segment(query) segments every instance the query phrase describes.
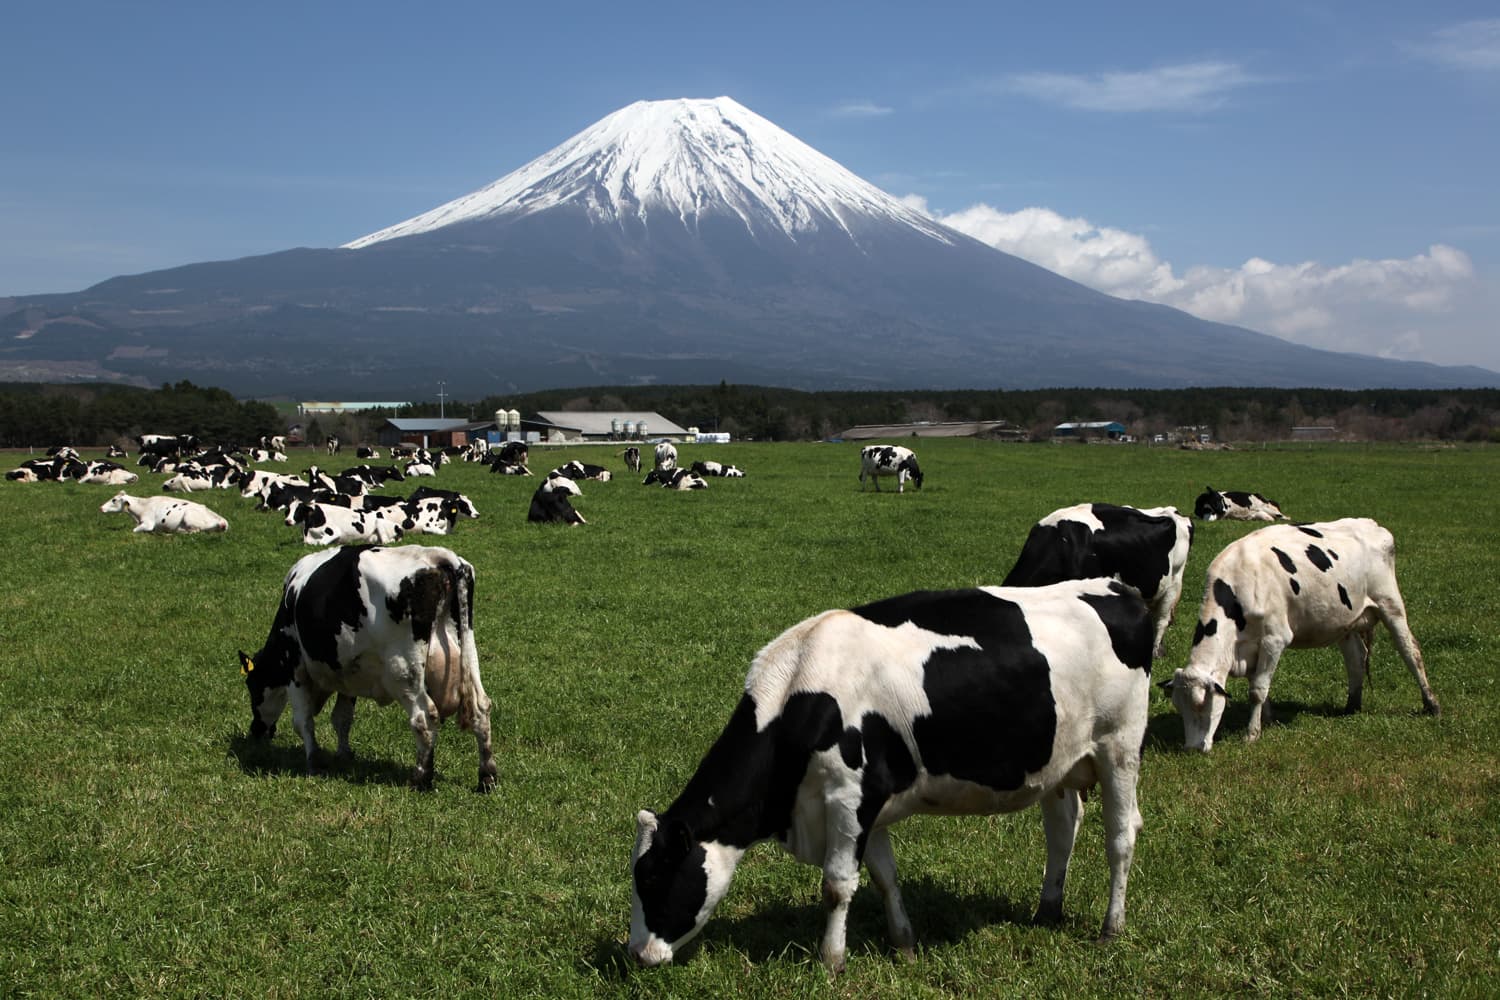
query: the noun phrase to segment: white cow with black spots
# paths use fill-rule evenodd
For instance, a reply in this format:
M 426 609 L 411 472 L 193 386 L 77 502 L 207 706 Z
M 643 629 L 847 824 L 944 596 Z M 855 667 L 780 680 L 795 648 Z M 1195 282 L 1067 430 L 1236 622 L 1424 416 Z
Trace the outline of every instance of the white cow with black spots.
M 126 512 L 137 522 L 132 531 L 139 533 L 178 533 L 223 532 L 228 530 L 228 523 L 224 518 L 200 503 L 169 496 L 134 497 L 122 491 L 103 504 L 99 510 L 104 513 Z
M 1340 647 L 1349 681 L 1345 712 L 1359 712 L 1375 625 L 1383 622 L 1420 689 L 1425 711 L 1436 716 L 1441 709 L 1429 686 L 1420 649 L 1410 628 L 1395 572 L 1393 535 L 1368 518 L 1347 518 L 1334 522 L 1264 527 L 1229 545 L 1209 564 L 1205 594 L 1188 664 L 1163 683 L 1182 717 L 1187 748 L 1209 752 L 1228 697 L 1224 684 L 1230 676 L 1249 678 L 1250 715 L 1246 740 L 1255 741 L 1272 715 L 1267 693 L 1283 652 L 1289 648 Z

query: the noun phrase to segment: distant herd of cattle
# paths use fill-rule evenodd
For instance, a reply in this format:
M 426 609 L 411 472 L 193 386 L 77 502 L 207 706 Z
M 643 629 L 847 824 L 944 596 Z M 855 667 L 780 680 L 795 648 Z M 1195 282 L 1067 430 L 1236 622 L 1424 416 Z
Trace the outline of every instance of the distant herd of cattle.
M 820 952 L 831 972 L 844 967 L 846 918 L 863 863 L 883 895 L 891 943 L 910 953 L 915 935 L 901 902 L 888 827 L 913 813 L 984 814 L 1041 806 L 1048 851 L 1036 921 L 1053 923 L 1062 915 L 1064 883 L 1087 789 L 1100 787 L 1111 880 L 1102 939 L 1124 930 L 1126 885 L 1141 821 L 1136 795 L 1148 715 L 1149 675 L 1182 591 L 1194 524 L 1174 508 L 1085 503 L 1056 510 L 1036 522 L 1002 585 L 915 593 L 815 616 L 790 627 L 753 658 L 739 705 L 681 794 L 664 812 L 640 811 L 632 863 L 631 955 L 644 966 L 665 963 L 707 923 L 748 846 L 769 838 L 822 871 L 827 920 Z M 196 451 L 196 442 L 160 436 L 142 444 L 142 463 L 171 474 L 170 492 L 233 487 L 302 528 L 306 544 L 369 542 L 306 555 L 290 569 L 270 632 L 259 652 L 239 655 L 252 706 L 251 735 L 269 738 L 289 701 L 310 772 L 319 765 L 314 718 L 331 696 L 339 753 L 346 756 L 356 699 L 403 706 L 416 740 L 413 786 L 431 788 L 435 731 L 450 716 L 477 737 L 480 792 L 496 784 L 489 716 L 473 635 L 474 567 L 446 548 L 384 545 L 409 531 L 447 534 L 459 518 L 479 516 L 466 496 L 424 487 L 405 499 L 368 492 L 411 475 L 432 475 L 448 454 L 411 453 L 404 468 L 362 465 L 332 476 L 313 466 L 305 479 L 251 469 L 234 453 Z M 1270 721 L 1269 686 L 1284 649 L 1337 645 L 1346 661 L 1349 713 L 1360 710 L 1375 626 L 1383 623 L 1418 685 L 1426 712 L 1439 714 L 1395 576 L 1393 537 L 1372 519 L 1348 518 L 1324 523 L 1272 524 L 1227 545 L 1211 562 L 1188 662 L 1162 683 L 1182 718 L 1186 746 L 1208 752 L 1226 704 L 1228 677 L 1249 678 L 1249 741 Z M 225 531 L 223 517 L 177 495 L 136 498 L 120 492 L 100 509 L 131 514 L 138 532 Z M 572 460 L 549 472 L 533 494 L 528 518 L 538 522 L 585 523 L 569 503 L 581 480 L 609 481 L 608 469 Z M 136 474 L 62 449 L 9 473 L 10 479 L 68 479 L 124 485 Z M 1256 493 L 1206 490 L 1193 505 L 1198 520 L 1286 521 L 1279 505 Z M 736 467 L 704 461 L 679 469 L 675 447 L 662 444 L 643 483 L 702 490 L 710 476 L 743 477 Z M 921 488 L 924 476 L 910 448 L 875 445 L 861 450 L 860 489 L 885 477 Z M 529 475 L 526 448 L 513 443 L 496 453 L 468 451 L 498 474 Z M 638 475 L 642 456 L 634 446 L 621 455 Z

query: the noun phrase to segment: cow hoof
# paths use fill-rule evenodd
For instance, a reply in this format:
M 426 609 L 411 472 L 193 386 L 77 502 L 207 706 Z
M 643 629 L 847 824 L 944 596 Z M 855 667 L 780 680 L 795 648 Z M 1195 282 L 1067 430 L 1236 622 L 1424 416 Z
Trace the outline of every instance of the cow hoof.
M 1441 705 L 1435 700 L 1424 705 L 1424 713 L 1434 717 L 1441 717 Z
M 840 973 L 844 971 L 846 967 L 846 957 L 844 953 L 840 953 L 835 956 L 825 956 L 823 962 L 829 978 L 831 981 Z
M 1062 905 L 1058 904 L 1041 904 L 1034 914 L 1031 921 L 1034 926 L 1056 926 L 1062 922 L 1063 916 Z
M 476 793 L 481 794 L 489 794 L 494 788 L 496 783 L 496 779 L 494 775 L 486 775 L 481 777 L 476 788 Z
M 916 950 L 913 944 L 897 948 L 897 953 L 905 962 L 915 962 L 917 958 Z
M 410 779 L 410 788 L 415 791 L 430 792 L 433 790 L 433 777 L 431 773 L 425 773 L 420 770 L 415 770 Z

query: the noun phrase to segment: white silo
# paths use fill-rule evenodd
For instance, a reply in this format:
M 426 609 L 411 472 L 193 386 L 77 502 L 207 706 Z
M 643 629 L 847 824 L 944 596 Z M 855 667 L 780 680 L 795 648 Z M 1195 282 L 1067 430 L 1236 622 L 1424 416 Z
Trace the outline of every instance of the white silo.
M 514 409 L 510 409 L 507 414 L 509 426 L 512 430 L 519 431 L 521 427 L 521 416 L 518 410 Z

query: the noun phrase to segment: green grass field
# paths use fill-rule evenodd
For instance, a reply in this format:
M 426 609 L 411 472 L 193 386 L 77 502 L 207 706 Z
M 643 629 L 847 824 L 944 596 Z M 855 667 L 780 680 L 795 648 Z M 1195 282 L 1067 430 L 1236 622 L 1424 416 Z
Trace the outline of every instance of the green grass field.
M 536 481 L 448 465 L 436 484 L 468 492 L 484 515 L 441 540 L 477 567 L 476 629 L 501 775 L 495 795 L 472 794 L 477 759 L 469 735 L 444 727 L 432 795 L 407 790 L 413 740 L 399 710 L 360 704 L 351 768 L 308 779 L 288 717 L 269 748 L 246 740 L 250 709 L 234 654 L 264 641 L 287 568 L 307 550 L 296 533 L 230 491 L 194 495 L 231 520 L 225 537 L 134 536 L 128 517 L 97 512 L 114 487 L 0 482 L 0 521 L 9 540 L 0 605 L 0 992 L 13 996 L 854 996 L 1494 996 L 1500 982 L 1500 641 L 1500 549 L 1483 507 L 1500 479 L 1500 449 L 1327 446 L 1217 453 L 937 440 L 916 442 L 928 483 L 920 493 L 859 493 L 857 444 L 682 446 L 681 454 L 739 463 L 749 476 L 684 495 L 642 486 L 631 476 L 583 485 L 584 528 L 537 527 L 524 520 Z M 1096 800 L 1091 798 L 1071 869 L 1064 925 L 1031 928 L 1044 858 L 1040 814 L 908 820 L 892 832 L 920 957 L 909 963 L 888 949 L 878 894 L 866 884 L 852 906 L 848 972 L 830 984 L 818 959 L 820 874 L 765 844 L 751 851 L 701 941 L 669 968 L 635 970 L 624 958 L 635 811 L 670 804 L 731 712 L 754 651 L 807 615 L 912 590 L 1000 582 L 1036 517 L 1082 499 L 1188 508 L 1203 485 L 1265 492 L 1299 521 L 1371 515 L 1396 534 L 1400 579 L 1443 716 L 1432 720 L 1388 639 L 1378 638 L 1363 715 L 1343 717 L 1344 671 L 1336 649 L 1288 653 L 1270 691 L 1280 722 L 1247 746 L 1242 680 L 1211 756 L 1183 753 L 1180 725 L 1164 693 L 1154 689 L 1126 933 L 1112 945 L 1095 945 L 1108 879 Z M 1179 611 L 1154 679 L 1185 663 L 1208 561 L 1249 525 L 1200 524 Z M 611 450 L 582 447 L 532 455 L 538 472 L 574 456 L 624 469 Z M 157 493 L 163 476 L 145 476 L 131 493 Z

